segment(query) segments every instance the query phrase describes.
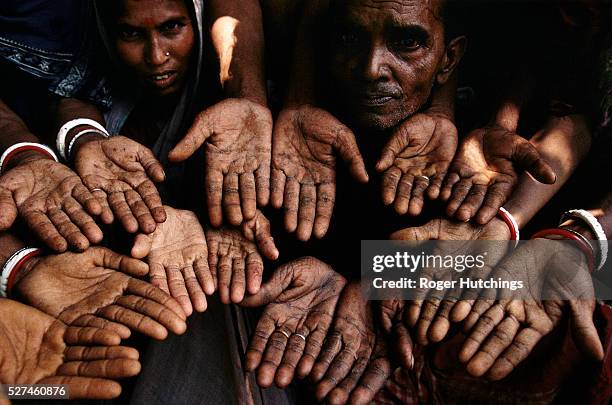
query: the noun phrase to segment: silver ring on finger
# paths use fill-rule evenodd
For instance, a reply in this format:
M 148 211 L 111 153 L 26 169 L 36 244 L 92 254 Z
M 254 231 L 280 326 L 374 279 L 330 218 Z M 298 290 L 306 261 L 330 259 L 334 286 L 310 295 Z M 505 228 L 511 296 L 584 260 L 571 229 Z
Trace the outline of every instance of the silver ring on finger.
M 89 191 L 92 193 L 98 191 L 105 191 L 100 188 L 95 188 Z
M 419 176 L 415 176 L 415 179 L 419 180 L 423 180 L 425 182 L 429 184 L 430 182 L 430 178 L 427 176 L 421 175 L 417 175 Z
M 288 339 L 289 339 L 290 335 L 290 333 L 283 329 L 279 329 L 278 331 L 282 334 Z
M 294 333 L 294 335 L 298 336 L 300 338 L 304 341 L 306 341 L 306 336 L 302 334 L 298 333 Z

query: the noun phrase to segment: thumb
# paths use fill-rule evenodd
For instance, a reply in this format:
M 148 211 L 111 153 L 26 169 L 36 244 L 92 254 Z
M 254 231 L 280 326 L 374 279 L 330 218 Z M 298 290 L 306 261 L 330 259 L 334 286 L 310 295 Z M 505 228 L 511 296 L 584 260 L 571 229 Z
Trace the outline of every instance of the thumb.
M 571 314 L 570 319 L 570 325 L 574 341 L 580 350 L 585 354 L 593 359 L 601 361 L 604 357 L 604 350 L 596 328 L 593 322 L 593 313 L 590 301 L 584 300 L 569 300 Z
M 171 162 L 181 162 L 186 160 L 197 151 L 197 150 L 213 133 L 212 126 L 210 122 L 211 114 L 206 110 L 200 114 L 185 136 L 169 153 L 168 157 Z
M 337 135 L 333 146 L 338 152 L 342 159 L 348 164 L 350 173 L 354 179 L 362 183 L 367 183 L 369 179 L 362 156 L 360 152 L 353 132 L 347 127 L 340 123 L 336 131 Z
M 129 275 L 137 277 L 141 277 L 147 275 L 149 271 L 148 265 L 140 260 L 121 255 L 109 249 L 101 247 L 95 247 L 86 251 L 93 253 L 94 264 L 109 269 L 120 271 Z
M 511 157 L 514 164 L 531 174 L 539 182 L 546 184 L 553 184 L 556 180 L 556 175 L 554 171 L 546 161 L 541 156 L 535 147 L 528 141 L 523 139 L 519 145 L 514 150 Z
M 256 243 L 259 251 L 269 260 L 276 260 L 279 256 L 279 252 L 274 242 L 274 239 L 271 234 L 271 229 L 269 220 L 259 211 L 255 218 L 252 220 L 243 224 L 243 235 L 249 240 Z
M 410 146 L 410 140 L 409 131 L 405 128 L 400 128 L 394 132 L 382 151 L 381 156 L 376 166 L 376 171 L 382 172 L 391 167 L 397 155 Z
M 6 230 L 10 228 L 13 224 L 17 217 L 18 213 L 12 194 L 9 190 L 0 187 L 0 230 Z
M 399 357 L 399 362 L 401 366 L 409 370 L 413 369 L 414 363 L 413 346 L 413 342 L 411 338 L 410 334 L 403 322 L 398 322 L 395 326 L 393 331 L 395 344 L 396 344 L 396 352 Z
M 247 297 L 240 303 L 241 306 L 248 307 L 257 307 L 266 305 L 277 299 L 289 286 L 291 282 L 291 268 L 290 264 L 286 264 L 276 269 L 269 280 L 262 285 L 258 293 Z
M 152 243 L 153 243 L 152 239 L 149 235 L 143 234 L 138 234 L 135 238 L 133 246 L 131 250 L 131 257 L 138 259 L 142 259 L 146 257 L 150 252 L 152 248 Z
M 143 147 L 139 153 L 139 159 L 140 163 L 149 177 L 154 181 L 158 183 L 165 181 L 165 173 L 161 164 L 154 155 L 150 149 Z
M 427 240 L 438 239 L 438 232 L 437 221 L 433 220 L 420 227 L 415 227 L 407 228 L 397 231 L 390 235 L 389 240 L 407 240 L 422 241 Z

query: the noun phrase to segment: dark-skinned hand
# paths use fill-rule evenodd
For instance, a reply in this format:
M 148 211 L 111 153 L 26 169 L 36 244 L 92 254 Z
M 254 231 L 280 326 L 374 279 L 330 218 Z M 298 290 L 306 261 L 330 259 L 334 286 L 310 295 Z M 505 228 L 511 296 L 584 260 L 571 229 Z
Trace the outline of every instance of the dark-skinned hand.
M 138 234 L 131 255 L 136 258 L 145 258 L 149 266 L 149 278 L 151 283 L 176 299 L 181 305 L 186 315 L 191 315 L 194 309 L 198 312 L 204 312 L 207 307 L 206 295 L 214 294 L 215 286 L 208 262 L 208 249 L 204 231 L 196 215 L 190 211 L 176 209 L 168 206 L 163 206 L 167 215 L 167 220 L 163 223 L 158 225 L 154 233 L 148 235 L 144 234 Z
M 93 247 L 82 253 L 67 253 L 31 259 L 27 264 L 27 269 L 23 277 L 18 280 L 14 288 L 28 304 L 72 326 L 87 326 L 103 328 L 117 333 L 123 338 L 129 338 L 132 329 L 159 340 L 166 339 L 169 330 L 180 335 L 186 330 L 185 315 L 179 303 L 155 286 L 135 278 L 147 275 L 149 266 L 139 260 L 117 254 L 107 248 Z
M 343 291 L 334 315 L 333 323 L 328 333 L 323 346 L 310 375 L 313 381 L 317 383 L 315 394 L 318 400 L 333 404 L 343 404 L 348 402 L 352 404 L 368 404 L 384 385 L 391 372 L 391 362 L 388 357 L 385 339 L 380 334 L 374 325 L 371 301 L 367 301 L 362 294 L 360 282 L 354 282 L 347 285 Z
M 3 174 L 0 178 L 0 230 L 5 230 L 11 227 L 18 214 L 22 217 L 30 229 L 48 246 L 55 251 L 62 252 L 70 247 L 78 251 L 86 250 L 91 243 L 99 243 L 104 236 L 92 217 L 102 214 L 102 206 L 85 186 L 77 174 L 66 166 L 49 159 L 37 159 L 25 162 Z
M 113 380 L 135 376 L 140 372 L 139 353 L 134 349 L 118 345 L 121 339 L 118 335 L 110 331 L 93 327 L 67 326 L 60 321 L 33 308 L 10 300 L 0 299 L 0 382 L 7 384 L 67 384 L 71 399 L 110 399 L 118 397 L 121 392 L 121 386 Z
M 275 123 L 273 140 L 272 159 L 271 202 L 274 208 L 285 208 L 285 229 L 291 233 L 296 232 L 299 240 L 308 241 L 313 233 L 316 238 L 322 238 L 328 230 L 334 206 L 336 190 L 336 154 L 348 164 L 350 173 L 358 182 L 368 182 L 368 176 L 354 136 L 351 130 L 326 111 L 310 105 L 303 105 L 296 108 L 284 109 L 279 115 Z
M 492 276 L 506 280 L 523 280 L 525 287 L 514 292 L 507 289 L 498 291 L 498 300 L 476 300 L 464 323 L 465 329 L 469 334 L 459 354 L 459 360 L 467 365 L 467 372 L 478 377 L 483 375 L 492 380 L 499 380 L 505 377 L 527 358 L 539 341 L 561 323 L 564 314 L 569 314 L 570 328 L 574 342 L 587 356 L 596 360 L 603 359 L 604 351 L 593 321 L 595 303 L 593 285 L 584 254 L 566 242 L 546 240 L 535 240 L 520 246 L 515 252 L 496 267 Z
M 257 294 L 245 298 L 241 305 L 251 307 L 266 306 L 256 328 L 246 354 L 246 370 L 251 371 L 257 370 L 257 383 L 263 387 L 268 387 L 275 383 L 279 387 L 283 388 L 289 385 L 295 376 L 303 378 L 309 374 L 320 351 L 324 339 L 331 324 L 335 306 L 346 280 L 329 266 L 313 257 L 305 257 L 286 264 L 278 268 Z
M 140 231 L 148 234 L 154 231 L 158 223 L 164 222 L 166 218 L 159 193 L 154 182 L 162 182 L 166 177 L 162 166 L 148 148 L 124 136 L 115 136 L 108 138 L 91 140 L 79 146 L 74 155 L 75 170 L 89 189 L 103 205 L 102 220 L 108 224 L 114 221 L 114 217 L 119 219 L 126 231 L 133 233 Z
M 517 183 L 521 172 L 526 171 L 543 184 L 554 184 L 556 177 L 554 171 L 540 155 L 536 148 L 526 139 L 499 126 L 493 126 L 472 131 L 461 142 L 451 165 L 440 195 L 443 200 L 448 201 L 447 214 L 465 222 L 473 217 L 478 224 L 485 224 L 492 219 L 511 194 Z
M 219 290 L 220 298 L 224 304 L 239 303 L 244 299 L 245 289 L 248 294 L 255 294 L 260 290 L 264 267 L 262 255 L 270 260 L 276 260 L 279 254 L 270 232 L 270 223 L 258 209 L 255 218 L 243 223 L 242 228 L 225 226 L 218 228 L 206 228 L 206 238 L 209 250 L 208 260 L 215 288 Z
M 401 215 L 409 214 L 415 216 L 421 213 L 424 203 L 425 193 L 431 199 L 437 199 L 440 193 L 441 186 L 457 148 L 457 130 L 453 122 L 444 115 L 426 111 L 408 118 L 394 131 L 384 149 L 376 168 L 379 172 L 384 172 L 382 184 L 382 198 L 385 205 L 393 204 L 397 213 Z M 418 176 L 427 176 L 429 181 L 424 178 Z
M 270 166 L 272 142 L 272 115 L 268 108 L 245 99 L 227 99 L 209 108 L 200 114 L 187 134 L 169 154 L 170 161 L 178 162 L 186 160 L 206 142 L 205 152 L 206 162 L 206 192 L 210 223 L 215 227 L 222 226 L 224 211 L 226 220 L 232 225 L 236 226 L 255 217 L 257 205 L 264 206 L 268 204 L 270 192 Z

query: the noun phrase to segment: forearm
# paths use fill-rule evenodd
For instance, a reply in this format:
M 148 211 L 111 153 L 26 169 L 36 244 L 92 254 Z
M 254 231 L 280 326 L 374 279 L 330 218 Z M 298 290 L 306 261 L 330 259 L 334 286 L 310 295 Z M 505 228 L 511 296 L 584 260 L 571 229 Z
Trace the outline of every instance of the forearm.
M 210 19 L 211 38 L 219 60 L 220 68 L 220 81 L 226 95 L 233 98 L 245 98 L 263 105 L 267 105 L 264 58 L 264 39 L 261 8 L 258 0 L 211 0 L 208 4 L 208 15 Z
M 454 121 L 455 115 L 455 100 L 458 81 L 458 74 L 456 70 L 447 82 L 440 87 L 436 87 L 433 91 L 431 103 L 427 111 L 440 114 L 452 121 Z
M 509 81 L 509 85 L 501 94 L 497 104 L 491 124 L 499 126 L 511 132 L 516 132 L 519 123 L 520 115 L 523 106 L 531 94 L 531 88 L 533 83 L 532 78 L 526 68 L 518 70 L 515 78 Z
M 526 173 L 522 175 L 516 188 L 507 202 L 504 206 L 516 219 L 520 228 L 526 225 L 533 217 L 559 190 L 566 182 L 589 151 L 591 143 L 591 136 L 584 117 L 580 115 L 573 115 L 564 117 L 550 119 L 546 127 L 532 138 L 531 142 L 556 173 L 556 183 L 548 185 L 538 182 Z

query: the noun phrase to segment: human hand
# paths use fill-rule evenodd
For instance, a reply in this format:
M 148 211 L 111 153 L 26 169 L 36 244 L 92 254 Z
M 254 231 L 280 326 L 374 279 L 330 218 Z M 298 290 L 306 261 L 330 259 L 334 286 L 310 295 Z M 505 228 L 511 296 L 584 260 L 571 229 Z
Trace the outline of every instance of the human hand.
M 603 359 L 603 348 L 593 321 L 593 313 L 595 306 L 594 291 L 586 257 L 574 246 L 568 246 L 567 242 L 547 240 L 534 240 L 520 246 L 516 251 L 496 267 L 493 277 L 507 280 L 522 280 L 525 286 L 516 292 L 498 290 L 498 300 L 480 299 L 474 303 L 464 325 L 469 334 L 459 354 L 459 360 L 467 364 L 467 372 L 478 377 L 483 375 L 492 380 L 499 380 L 511 373 L 532 351 L 538 342 L 559 325 L 565 314 L 569 314 L 570 328 L 574 342 L 587 356 L 597 360 Z
M 224 226 L 218 229 L 206 228 L 206 237 L 209 249 L 208 260 L 214 283 L 215 288 L 218 287 L 221 301 L 226 304 L 232 303 L 240 303 L 244 297 L 246 287 L 247 294 L 256 294 L 260 289 L 264 267 L 263 261 L 260 253 L 270 260 L 276 260 L 279 254 L 270 232 L 270 223 L 258 209 L 255 218 L 242 224 L 242 229 Z
M 303 105 L 298 107 L 281 111 L 276 121 L 274 131 L 272 157 L 271 202 L 274 208 L 285 208 L 285 227 L 288 232 L 297 232 L 298 240 L 308 241 L 312 234 L 317 238 L 322 238 L 327 232 L 333 211 L 336 189 L 336 152 L 348 164 L 350 173 L 356 180 L 364 183 L 368 181 L 368 176 L 353 133 L 344 125 L 328 112 L 310 105 Z
M 332 326 L 326 337 L 323 347 L 312 369 L 311 378 L 317 385 L 315 393 L 318 401 L 326 401 L 333 404 L 356 403 L 368 404 L 382 387 L 391 373 L 391 363 L 387 355 L 386 343 L 384 338 L 377 333 L 374 326 L 371 302 L 364 299 L 359 281 L 347 285 L 342 293 L 335 312 Z
M 230 224 L 236 226 L 247 220 L 253 219 L 256 213 L 257 205 L 266 206 L 269 200 L 270 165 L 272 142 L 272 115 L 266 107 L 245 99 L 227 99 L 209 108 L 200 114 L 187 134 L 169 154 L 169 160 L 176 162 L 187 160 L 201 145 L 207 142 L 205 150 L 206 162 L 206 192 L 210 223 L 215 227 L 221 226 L 223 219 L 223 209 Z
M 525 170 L 537 180 L 545 184 L 553 184 L 556 179 L 555 173 L 529 141 L 514 133 L 497 126 L 493 126 L 472 131 L 462 141 L 451 165 L 440 195 L 443 200 L 448 201 L 447 214 L 461 221 L 467 221 L 473 217 L 478 224 L 484 224 L 492 219 L 511 194 L 518 181 L 521 170 Z
M 312 257 L 305 257 L 286 264 L 278 268 L 257 294 L 245 298 L 241 305 L 251 307 L 266 306 L 256 328 L 246 354 L 246 370 L 251 371 L 257 370 L 257 381 L 260 386 L 269 387 L 274 381 L 278 387 L 284 388 L 289 385 L 296 374 L 299 378 L 303 378 L 309 374 L 320 351 L 322 343 L 331 324 L 335 306 L 346 280 L 326 264 Z
M 113 380 L 137 375 L 140 371 L 139 354 L 135 349 L 118 345 L 121 338 L 113 332 L 93 327 L 67 326 L 60 321 L 33 308 L 10 300 L 0 300 L 0 380 L 6 384 L 68 384 L 71 399 L 110 399 L 120 396 L 121 386 Z
M 47 159 L 38 159 L 26 162 L 10 170 L 0 177 L 0 230 L 5 230 L 11 227 L 18 214 L 24 219 L 28 226 L 44 243 L 57 252 L 64 252 L 69 246 L 81 252 L 88 248 L 90 243 L 99 243 L 103 237 L 102 232 L 91 216 L 101 215 L 102 208 L 97 200 L 83 184 L 79 176 L 63 164 Z
M 393 133 L 383 150 L 376 167 L 379 172 L 384 172 L 382 186 L 382 198 L 385 205 L 389 205 L 395 202 L 394 206 L 397 213 L 401 215 L 409 214 L 415 216 L 421 213 L 423 206 L 425 192 L 430 199 L 438 198 L 441 186 L 457 148 L 457 130 L 453 122 L 444 115 L 426 112 L 409 117 Z
M 132 251 L 132 256 L 141 259 L 146 257 L 149 267 L 149 278 L 151 283 L 176 299 L 181 305 L 186 315 L 191 315 L 194 309 L 198 312 L 204 312 L 208 306 L 205 294 L 212 295 L 216 289 L 208 263 L 208 251 L 206 237 L 197 217 L 193 212 L 164 206 L 167 217 L 166 221 L 158 225 L 153 234 L 139 234 L 136 238 Z
M 178 302 L 151 284 L 134 278 L 144 276 L 148 273 L 148 265 L 138 260 L 120 255 L 108 249 L 100 247 L 93 247 L 80 254 L 68 253 L 31 259 L 26 264 L 23 275 L 15 284 L 14 288 L 27 303 L 71 326 L 88 326 L 101 328 L 116 332 L 123 338 L 130 337 L 130 328 L 159 340 L 166 339 L 168 330 L 181 335 L 186 329 L 185 316 Z
M 115 136 L 108 138 L 91 140 L 79 146 L 74 155 L 75 170 L 83 180 L 83 182 L 102 204 L 103 208 L 101 217 L 104 223 L 110 224 L 116 216 L 128 232 L 134 233 L 140 230 L 145 233 L 152 233 L 158 224 L 166 221 L 166 214 L 163 208 L 160 196 L 154 182 L 163 182 L 165 174 L 161 165 L 150 150 L 144 146 L 124 136 Z

